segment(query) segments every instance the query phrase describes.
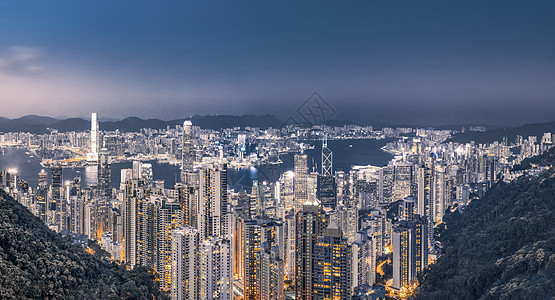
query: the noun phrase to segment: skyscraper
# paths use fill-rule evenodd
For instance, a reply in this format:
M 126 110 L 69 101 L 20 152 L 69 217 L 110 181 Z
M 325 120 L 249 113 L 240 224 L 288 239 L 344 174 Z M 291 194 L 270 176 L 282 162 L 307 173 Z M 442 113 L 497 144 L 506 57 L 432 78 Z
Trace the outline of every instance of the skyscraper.
M 58 205 L 61 200 L 62 192 L 62 167 L 58 166 L 51 167 L 51 195 L 50 202 L 48 208 L 53 214 L 52 222 L 59 223 L 55 216 L 58 209 Z
M 327 137 L 325 137 L 322 142 L 322 168 L 321 175 L 328 176 L 332 176 L 333 174 L 333 152 L 327 146 Z
M 164 290 L 170 290 L 172 286 L 172 259 L 171 255 L 172 251 L 172 230 L 182 226 L 183 220 L 183 216 L 180 205 L 177 201 L 173 202 L 166 199 L 156 199 L 155 204 L 154 226 L 156 227 L 154 231 L 156 240 L 154 254 L 154 268 L 158 274 L 160 279 L 160 288 Z
M 181 205 L 183 216 L 183 225 L 187 225 L 197 228 L 197 209 L 199 193 L 198 180 L 196 183 L 189 182 L 187 183 L 179 183 L 175 185 L 175 189 L 177 189 L 178 195 L 178 200 Z M 196 178 L 198 179 L 198 173 Z
M 38 176 L 38 187 L 41 188 L 46 188 L 47 186 L 47 174 L 43 168 L 39 173 Z
M 379 185 L 379 201 L 383 204 L 388 204 L 394 201 L 394 195 L 393 191 L 395 170 L 393 166 L 389 165 L 381 168 L 379 174 L 380 178 Z
M 393 261 L 393 282 L 392 287 L 398 290 L 411 284 L 419 273 L 427 266 L 428 258 L 427 223 L 426 220 L 417 215 L 411 220 L 402 220 L 394 226 L 392 233 Z
M 195 300 L 198 299 L 199 263 L 199 235 L 197 229 L 189 226 L 185 226 L 172 230 L 171 237 L 172 246 L 171 287 L 172 285 L 171 293 L 172 299 L 179 300 L 191 299 Z
M 295 283 L 296 299 L 313 299 L 314 287 L 314 276 L 315 278 L 314 267 L 315 247 L 318 242 L 318 238 L 327 226 L 329 220 L 317 201 L 311 202 L 307 201 L 303 206 L 302 210 L 296 214 L 296 223 L 295 227 L 296 231 L 295 254 Z
M 97 113 L 92 113 L 91 118 L 90 142 L 91 148 L 91 152 L 87 153 L 87 157 L 86 157 L 88 161 L 96 161 L 98 158 L 98 154 L 101 147 L 101 143 L 100 139 L 98 122 L 97 117 Z
M 354 242 L 351 245 L 351 260 L 350 264 L 351 268 L 351 292 L 353 292 L 356 287 L 365 285 L 372 286 L 376 281 L 376 248 L 372 237 L 369 238 L 365 232 L 360 232 L 356 234 Z
M 322 202 L 322 206 L 333 209 L 337 208 L 337 190 L 336 185 L 335 176 L 329 175 L 319 175 L 317 185 L 317 198 Z
M 36 199 L 38 216 L 42 221 L 46 223 L 47 221 L 48 206 L 47 205 L 48 201 L 47 178 L 47 174 L 43 168 L 39 174 L 39 182 L 35 197 Z
M 200 243 L 199 252 L 199 299 L 204 300 L 212 299 L 231 300 L 232 269 L 231 248 L 230 242 L 224 239 L 216 237 L 211 237 Z
M 125 192 L 124 213 L 124 237 L 125 245 L 124 249 L 125 257 L 125 262 L 132 268 L 136 265 L 146 266 L 151 261 L 147 260 L 149 247 L 148 238 L 152 226 L 149 226 L 148 200 L 146 199 L 144 182 L 139 179 L 127 180 Z
M 393 200 L 396 201 L 403 199 L 411 194 L 411 184 L 413 180 L 413 164 L 405 162 L 396 162 L 394 165 L 394 171 L 393 194 Z
M 326 228 L 318 238 L 314 248 L 312 289 L 313 289 L 310 299 L 351 299 L 351 248 L 347 243 L 347 239 L 344 238 L 336 222 L 331 221 Z
M 428 238 L 429 247 L 433 240 L 433 232 L 434 224 L 432 216 L 433 216 L 434 206 L 434 170 L 433 161 L 427 161 L 424 165 L 419 167 L 416 169 L 417 193 L 417 214 L 421 216 L 427 220 Z
M 97 118 L 97 113 L 92 113 L 91 118 L 91 153 L 95 153 L 96 154 L 98 153 L 100 149 L 99 138 L 99 128 Z
M 327 146 L 327 137 L 325 137 L 322 142 L 322 168 L 321 173 L 318 177 L 317 188 L 317 198 L 322 202 L 322 206 L 330 208 L 335 209 L 337 202 L 337 194 L 334 174 L 333 173 L 333 153 Z
M 194 162 L 194 157 L 193 132 L 192 123 L 190 120 L 186 120 L 183 125 L 182 146 L 182 162 L 181 179 L 185 184 L 188 180 L 188 176 L 193 172 Z
M 262 192 L 261 187 L 259 184 L 258 180 L 253 180 L 252 184 L 252 188 L 251 195 L 250 194 L 248 198 L 249 200 L 249 210 L 248 215 L 250 219 L 253 219 L 257 217 L 262 215 L 264 211 L 263 200 L 263 196 Z
M 197 225 L 201 239 L 206 239 L 213 236 L 220 236 L 227 232 L 226 227 L 225 217 L 228 211 L 227 178 L 227 164 L 210 164 L 200 169 L 200 186 L 199 190 L 200 194 L 199 201 Z
M 447 193 L 445 167 L 436 166 L 434 174 L 434 191 L 433 189 L 434 194 L 433 199 L 434 199 L 433 212 L 433 221 L 437 222 L 441 221 L 445 212 L 446 206 L 446 193 Z
M 277 295 L 282 294 L 283 270 L 283 254 L 278 249 L 284 249 L 284 229 L 282 223 L 276 220 L 265 217 L 259 217 L 253 220 L 247 220 L 243 222 L 243 248 L 243 253 L 235 258 L 238 260 L 243 260 L 243 300 L 254 300 L 267 298 L 269 294 Z M 276 270 L 278 265 L 281 273 L 275 273 L 270 270 Z
M 404 198 L 399 207 L 399 219 L 402 220 L 411 220 L 414 218 L 416 205 L 416 201 L 413 196 L 409 196 Z
M 308 171 L 307 160 L 307 154 L 296 154 L 294 157 L 294 179 L 295 211 L 298 211 L 302 209 L 302 205 L 306 202 L 308 198 L 307 175 Z
M 111 178 L 111 157 L 109 152 L 107 148 L 102 148 L 99 153 L 97 164 L 97 176 L 98 184 L 99 196 L 105 200 L 110 200 L 112 195 Z
M 284 299 L 284 260 L 281 258 L 279 246 L 270 246 L 273 244 L 268 241 L 262 243 L 261 247 L 260 266 L 260 300 L 279 300 Z

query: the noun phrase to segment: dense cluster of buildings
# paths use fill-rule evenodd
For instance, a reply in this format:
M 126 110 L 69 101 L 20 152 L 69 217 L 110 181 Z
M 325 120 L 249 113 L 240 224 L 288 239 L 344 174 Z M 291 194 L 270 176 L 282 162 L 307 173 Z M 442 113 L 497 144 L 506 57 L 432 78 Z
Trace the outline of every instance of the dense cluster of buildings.
M 176 299 L 379 299 L 385 296 L 384 286 L 402 296 L 415 285 L 416 276 L 441 254 L 441 244 L 434 240 L 434 228 L 440 224 L 446 211 L 460 209 L 481 195 L 498 180 L 512 176 L 511 168 L 525 158 L 550 149 L 554 136 L 547 132 L 539 142 L 534 136 L 489 144 L 457 144 L 445 141 L 452 135 L 450 131 L 406 128 L 374 130 L 370 127 L 346 126 L 339 128 L 318 126 L 308 129 L 290 127 L 283 129 L 233 129 L 217 131 L 200 130 L 188 120 L 181 126 L 163 131 L 144 130 L 140 133 L 100 133 L 94 114 L 90 133 L 63 133 L 77 143 L 75 153 L 86 153 L 86 162 L 97 165 L 97 184 L 83 187 L 80 178 L 62 182 L 63 168 L 53 162 L 49 178 L 44 170 L 38 174 L 38 187 L 30 187 L 13 171 L 2 171 L 1 186 L 53 229 L 97 241 L 111 256 L 129 267 L 144 266 L 156 271 L 160 286 Z M 345 171 L 335 171 L 333 152 L 327 146 L 327 138 L 370 138 L 397 137 L 384 148 L 396 155 L 386 167 L 357 166 Z M 250 190 L 232 190 L 228 183 L 228 169 L 255 160 L 270 161 L 285 151 L 294 152 L 294 168 L 280 175 L 275 182 L 253 182 Z M 131 169 L 122 169 L 118 189 L 111 181 L 111 163 L 127 154 L 144 151 L 148 155 L 153 153 L 180 159 L 181 179 L 170 189 L 154 179 L 152 165 L 135 160 Z M 309 168 L 308 158 L 294 138 L 308 138 L 315 134 L 322 140 L 321 160 L 316 167 Z M 48 138 L 20 134 L 30 142 L 40 140 L 42 152 L 48 152 Z M 384 277 L 379 263 L 389 259 L 394 273 Z M 257 149 L 250 149 L 249 140 L 258 140 Z M 88 134 L 90 144 L 80 139 Z M 233 139 L 234 143 L 221 142 Z

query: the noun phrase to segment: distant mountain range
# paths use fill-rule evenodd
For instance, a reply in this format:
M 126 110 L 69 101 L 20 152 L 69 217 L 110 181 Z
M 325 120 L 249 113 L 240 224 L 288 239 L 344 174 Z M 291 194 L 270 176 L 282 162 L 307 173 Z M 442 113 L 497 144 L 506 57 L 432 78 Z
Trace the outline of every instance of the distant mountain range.
M 225 115 L 214 115 L 202 116 L 196 115 L 190 118 L 177 119 L 168 121 L 157 119 L 144 119 L 136 117 L 129 117 L 122 120 L 99 121 L 100 130 L 111 131 L 118 129 L 125 132 L 138 132 L 143 128 L 162 129 L 168 126 L 173 127 L 180 125 L 186 120 L 191 120 L 194 125 L 206 129 L 219 130 L 223 128 L 241 127 L 276 128 L 290 124 L 295 124 L 303 126 L 309 126 L 305 124 L 285 121 L 271 114 L 264 115 L 245 115 L 241 116 Z M 545 132 L 555 132 L 555 121 L 553 122 L 529 124 L 513 128 L 499 128 L 492 125 L 469 124 L 461 125 L 449 125 L 434 127 L 438 129 L 460 130 L 463 126 L 467 129 L 473 126 L 481 126 L 487 130 L 483 132 L 475 132 L 467 131 L 454 136 L 451 141 L 464 143 L 472 141 L 479 143 L 489 143 L 501 139 L 506 136 L 510 141 L 514 141 L 517 134 L 526 137 L 532 135 L 539 136 Z M 0 132 L 29 132 L 37 134 L 44 134 L 54 129 L 61 132 L 90 130 L 90 120 L 83 118 L 58 119 L 50 117 L 34 115 L 28 115 L 17 119 L 11 119 L 0 117 Z M 330 119 L 323 124 L 331 126 L 360 125 L 373 125 L 371 124 L 360 124 L 350 121 Z M 419 127 L 414 125 L 399 125 L 387 127 Z
M 555 121 L 550 122 L 527 124 L 518 127 L 510 128 L 500 128 L 484 131 L 486 132 L 474 132 L 468 131 L 456 135 L 449 141 L 462 143 L 466 143 L 473 141 L 484 144 L 496 141 L 501 141 L 503 137 L 507 137 L 509 142 L 514 142 L 517 135 L 523 136 L 525 139 L 529 136 L 536 136 L 540 137 L 546 132 L 555 133 Z
M 0 132 L 17 132 L 48 133 L 51 128 L 62 132 L 73 131 L 82 131 L 90 129 L 90 121 L 82 118 L 72 118 L 60 120 L 54 118 L 34 115 L 30 115 L 15 119 L 9 119 L 0 117 Z M 229 115 L 201 116 L 195 116 L 186 119 L 191 120 L 193 124 L 202 128 L 218 130 L 224 128 L 243 127 L 276 128 L 281 126 L 283 121 L 275 116 L 270 114 L 257 116 L 253 115 L 233 116 Z M 168 126 L 172 127 L 183 124 L 186 118 L 167 121 L 158 119 L 143 119 L 136 117 L 130 117 L 117 121 L 110 121 L 100 122 L 99 126 L 101 130 L 111 131 L 117 129 L 128 132 L 137 132 L 143 128 L 162 129 Z
M 168 121 L 157 119 L 144 119 L 136 117 L 129 117 L 122 120 L 99 121 L 99 129 L 109 131 L 118 130 L 126 132 L 138 132 L 143 128 L 160 129 L 182 125 L 185 120 L 191 120 L 194 125 L 206 129 L 219 130 L 223 128 L 246 127 L 256 127 L 264 129 L 270 128 L 277 128 L 290 124 L 271 114 L 265 115 L 245 115 L 241 116 L 225 115 L 214 115 L 202 116 L 196 115 L 189 118 L 177 119 Z M 42 134 L 47 133 L 51 130 L 57 130 L 61 132 L 90 130 L 90 120 L 83 118 L 69 118 L 60 120 L 55 118 L 35 115 L 30 115 L 15 119 L 11 119 L 0 117 L 0 132 L 29 132 L 37 134 Z M 331 126 L 341 126 L 355 124 L 354 122 L 339 120 L 328 120 L 323 124 Z M 303 126 L 307 126 L 307 124 L 297 123 L 293 123 Z

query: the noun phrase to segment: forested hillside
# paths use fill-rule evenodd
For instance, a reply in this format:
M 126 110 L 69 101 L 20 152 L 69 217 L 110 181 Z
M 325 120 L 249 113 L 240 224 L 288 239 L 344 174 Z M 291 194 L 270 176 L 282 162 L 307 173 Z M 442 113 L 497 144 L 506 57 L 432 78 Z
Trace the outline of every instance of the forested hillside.
M 555 163 L 555 146 L 547 151 L 540 155 L 524 159 L 520 164 L 515 166 L 512 170 L 523 170 L 530 169 L 533 165 L 546 166 L 550 167 L 554 165 Z
M 420 290 L 414 299 L 554 299 L 555 295 L 555 172 L 551 169 L 537 177 L 525 176 L 509 184 L 499 183 L 495 186 L 481 199 L 473 201 L 462 213 L 456 212 L 446 215 L 444 225 L 439 231 L 439 239 L 444 247 L 444 255 L 420 277 Z M 552 150 L 549 155 L 544 155 L 532 161 L 548 165 L 553 164 L 555 156 Z
M 0 188 L 0 299 L 155 299 L 166 299 L 165 295 L 160 293 L 156 286 L 153 273 L 141 268 L 126 272 L 125 268 L 87 253 L 80 247 L 72 244 L 69 238 L 64 238 L 50 230 L 24 207 L 15 201 Z

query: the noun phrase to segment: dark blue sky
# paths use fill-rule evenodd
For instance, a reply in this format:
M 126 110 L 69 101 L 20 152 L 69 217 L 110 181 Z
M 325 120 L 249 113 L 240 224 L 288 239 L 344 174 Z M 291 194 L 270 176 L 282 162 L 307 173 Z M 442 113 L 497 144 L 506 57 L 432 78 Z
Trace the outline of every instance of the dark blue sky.
M 473 122 L 513 125 L 529 122 L 555 120 L 555 1 L 178 1 L 61 1 L 0 0 L 0 102 L 9 104 L 0 114 L 10 117 L 32 114 L 58 116 L 85 116 L 94 110 L 106 117 L 138 116 L 171 119 L 196 114 L 218 114 L 273 113 L 283 118 L 295 113 L 296 107 L 314 91 L 318 91 L 337 111 L 337 118 L 378 123 L 447 124 Z

